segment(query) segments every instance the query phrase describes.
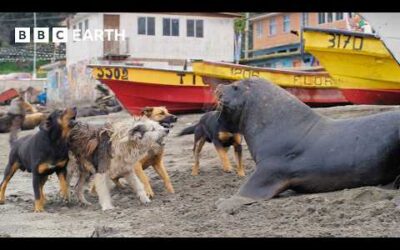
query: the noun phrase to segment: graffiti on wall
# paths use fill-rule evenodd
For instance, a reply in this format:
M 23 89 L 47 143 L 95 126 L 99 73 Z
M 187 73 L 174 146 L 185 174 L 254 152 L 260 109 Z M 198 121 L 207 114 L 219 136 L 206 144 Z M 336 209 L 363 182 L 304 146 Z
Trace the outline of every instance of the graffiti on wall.
M 48 84 L 47 88 L 48 100 L 49 104 L 60 104 L 67 105 L 71 104 L 88 103 L 93 102 L 96 98 L 96 94 L 95 88 L 97 81 L 92 77 L 91 73 L 91 69 L 87 67 L 90 61 L 81 61 L 81 62 L 65 67 L 53 69 L 52 71 L 48 72 Z

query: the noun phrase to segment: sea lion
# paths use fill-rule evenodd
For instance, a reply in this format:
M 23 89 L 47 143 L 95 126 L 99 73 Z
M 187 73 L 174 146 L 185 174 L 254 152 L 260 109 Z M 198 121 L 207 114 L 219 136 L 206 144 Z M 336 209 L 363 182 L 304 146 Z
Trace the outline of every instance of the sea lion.
M 222 117 L 238 126 L 246 141 L 252 157 L 257 164 L 254 172 L 231 198 L 217 200 L 217 209 L 231 214 L 238 210 L 242 205 L 273 198 L 282 192 L 289 189 L 303 193 L 311 193 L 326 192 L 363 186 L 384 185 L 394 181 L 400 173 L 400 112 L 394 111 L 354 118 L 335 120 L 320 115 L 279 86 L 258 78 L 253 78 L 235 82 L 231 85 L 219 85 L 216 90 Z
M 22 127 L 22 130 L 30 130 L 35 128 L 41 124 L 41 123 L 47 119 L 48 115 L 44 113 L 40 112 L 36 112 L 38 113 L 26 114 Z

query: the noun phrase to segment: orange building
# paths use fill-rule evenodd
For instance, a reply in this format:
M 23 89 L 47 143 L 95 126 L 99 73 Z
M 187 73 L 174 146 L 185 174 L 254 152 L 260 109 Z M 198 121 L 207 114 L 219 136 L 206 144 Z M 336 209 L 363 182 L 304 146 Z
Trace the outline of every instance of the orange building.
M 241 60 L 241 64 L 269 67 L 290 67 L 297 67 L 314 66 L 320 64 L 309 54 L 305 54 L 301 55 L 300 42 L 300 33 L 301 27 L 314 27 L 344 29 L 355 29 L 354 14 L 345 12 L 323 12 L 319 13 L 313 12 L 307 13 L 300 13 L 296 12 L 286 13 L 278 12 L 280 13 L 263 13 L 252 15 L 249 19 L 252 28 L 250 34 L 253 48 L 249 52 L 249 57 Z

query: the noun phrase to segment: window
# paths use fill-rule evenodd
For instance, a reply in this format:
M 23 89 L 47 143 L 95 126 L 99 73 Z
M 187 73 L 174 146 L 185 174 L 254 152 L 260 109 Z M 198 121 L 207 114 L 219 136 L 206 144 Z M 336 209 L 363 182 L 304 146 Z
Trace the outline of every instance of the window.
M 155 35 L 155 18 L 153 17 L 147 17 L 147 35 Z
M 196 37 L 203 37 L 204 30 L 203 26 L 204 24 L 203 20 L 196 20 Z
M 195 21 L 193 20 L 187 20 L 187 37 L 193 37 L 195 36 L 194 25 Z
M 170 19 L 164 18 L 163 19 L 163 35 L 166 36 L 170 36 L 171 32 L 171 24 Z
M 155 35 L 155 18 L 153 17 L 138 17 L 138 34 L 143 35 Z
M 80 22 L 78 25 L 80 32 L 80 38 L 84 37 L 83 36 L 84 31 L 83 30 L 83 22 Z
M 325 23 L 325 13 L 321 12 L 323 13 L 318 13 L 318 23 L 321 24 Z
M 276 20 L 273 16 L 270 20 L 269 25 L 269 35 L 271 35 L 271 36 L 276 34 Z
M 89 28 L 89 21 L 87 18 L 84 22 L 84 27 L 85 33 Z
M 73 25 L 73 30 L 76 30 L 77 28 L 77 26 L 75 25 Z M 74 42 L 76 42 L 74 38 L 73 41 Z
M 179 36 L 179 19 L 163 18 L 163 35 L 166 36 Z
M 256 31 L 257 37 L 260 37 L 258 38 L 262 37 L 263 31 L 263 23 L 260 21 L 256 23 Z
M 203 37 L 203 20 L 187 20 L 187 36 L 190 37 Z
M 327 21 L 328 23 L 333 21 L 333 14 L 334 13 L 330 12 L 328 13 L 327 14 Z
M 336 20 L 343 20 L 343 12 L 339 12 L 337 13 L 336 14 Z
M 138 34 L 146 34 L 146 18 L 144 17 L 139 17 L 138 20 Z
M 179 20 L 177 19 L 172 19 L 172 36 L 179 36 Z
M 283 31 L 285 32 L 289 32 L 290 30 L 290 15 L 284 15 L 283 18 Z
M 302 17 L 302 21 L 303 27 L 308 26 L 309 24 L 309 14 L 307 13 L 303 13 Z

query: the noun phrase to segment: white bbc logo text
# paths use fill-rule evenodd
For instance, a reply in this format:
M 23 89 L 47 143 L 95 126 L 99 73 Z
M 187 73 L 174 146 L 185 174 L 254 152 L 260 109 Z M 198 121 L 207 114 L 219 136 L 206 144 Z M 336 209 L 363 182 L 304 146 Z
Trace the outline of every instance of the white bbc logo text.
M 101 29 L 87 30 L 84 32 L 78 29 L 74 29 L 72 32 L 72 40 L 76 42 L 79 41 L 114 41 L 125 40 L 125 30 L 109 29 Z M 37 27 L 33 29 L 33 43 L 50 43 L 50 32 L 49 28 L 43 27 Z M 53 27 L 51 34 L 51 42 L 60 43 L 64 43 L 68 42 L 68 38 L 69 32 L 68 28 L 62 27 Z M 15 29 L 15 43 L 31 43 L 31 28 L 27 27 L 19 27 Z

